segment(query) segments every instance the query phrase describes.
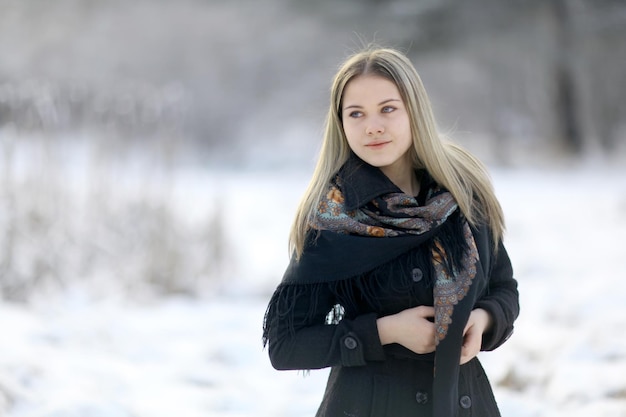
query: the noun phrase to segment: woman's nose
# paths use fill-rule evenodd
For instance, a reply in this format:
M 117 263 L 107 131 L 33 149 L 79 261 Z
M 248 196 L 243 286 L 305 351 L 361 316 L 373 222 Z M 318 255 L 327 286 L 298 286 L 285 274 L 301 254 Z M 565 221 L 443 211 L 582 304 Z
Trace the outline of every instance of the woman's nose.
M 374 123 L 370 123 L 366 128 L 366 134 L 369 135 L 380 134 L 384 133 L 384 127 L 381 123 L 375 122 Z

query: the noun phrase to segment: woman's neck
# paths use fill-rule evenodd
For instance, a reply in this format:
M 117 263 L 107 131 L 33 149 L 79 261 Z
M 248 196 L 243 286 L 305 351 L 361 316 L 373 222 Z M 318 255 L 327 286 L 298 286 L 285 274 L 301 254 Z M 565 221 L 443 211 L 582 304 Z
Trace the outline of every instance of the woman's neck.
M 384 167 L 380 169 L 398 188 L 406 194 L 413 196 L 418 196 L 420 189 L 420 183 L 417 177 L 414 168 L 413 170 L 409 164 L 402 167 Z

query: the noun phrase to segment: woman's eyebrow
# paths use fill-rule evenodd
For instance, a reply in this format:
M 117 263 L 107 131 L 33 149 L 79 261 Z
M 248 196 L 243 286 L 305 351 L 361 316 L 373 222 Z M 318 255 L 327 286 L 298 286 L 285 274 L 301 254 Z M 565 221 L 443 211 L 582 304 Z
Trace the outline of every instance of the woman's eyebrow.
M 399 99 L 394 98 L 390 98 L 384 100 L 377 104 L 380 106 L 386 104 L 390 102 L 397 101 L 402 101 Z M 354 104 L 355 105 L 351 105 L 344 107 L 344 110 L 355 108 L 356 109 L 361 109 L 362 107 L 362 106 Z

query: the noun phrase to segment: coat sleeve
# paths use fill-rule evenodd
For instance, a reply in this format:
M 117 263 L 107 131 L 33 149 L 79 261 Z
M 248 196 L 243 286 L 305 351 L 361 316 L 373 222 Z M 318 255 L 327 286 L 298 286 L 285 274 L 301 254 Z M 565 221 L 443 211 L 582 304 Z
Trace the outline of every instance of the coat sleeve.
M 384 361 L 384 352 L 380 341 L 376 322 L 377 316 L 373 313 L 358 316 L 352 319 L 345 318 L 334 324 L 326 324 L 327 316 L 335 304 L 332 292 L 324 284 L 313 287 L 306 287 L 306 291 L 294 291 L 287 288 L 278 289 L 281 293 L 280 297 L 288 296 L 291 314 L 271 313 L 266 317 L 268 353 L 273 367 L 278 370 L 317 369 L 338 365 L 345 366 L 363 366 L 369 361 Z M 276 292 L 273 298 L 278 296 Z
M 513 272 L 511 263 L 504 245 L 500 241 L 497 254 L 491 253 L 491 260 L 489 270 L 487 287 L 485 293 L 476 303 L 475 308 L 481 308 L 489 312 L 492 318 L 492 325 L 489 331 L 483 335 L 482 350 L 487 351 L 491 351 L 502 345 L 513 333 L 514 323 L 519 314 L 519 297 L 517 285 L 517 281 L 513 278 Z

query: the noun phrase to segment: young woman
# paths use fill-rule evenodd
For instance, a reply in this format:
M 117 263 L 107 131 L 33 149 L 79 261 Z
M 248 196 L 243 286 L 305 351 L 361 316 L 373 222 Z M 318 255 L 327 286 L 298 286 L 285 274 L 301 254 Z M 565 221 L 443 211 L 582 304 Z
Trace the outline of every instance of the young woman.
M 334 79 L 323 145 L 313 177 L 297 211 L 290 238 L 293 257 L 268 306 L 264 322 L 264 338 L 274 368 L 284 370 L 332 367 L 318 416 L 340 417 L 500 416 L 489 382 L 476 356 L 482 350 L 494 350 L 510 336 L 519 311 L 517 286 L 503 241 L 504 217 L 483 164 L 461 148 L 440 139 L 425 89 L 413 65 L 402 53 L 391 49 L 369 49 L 349 57 Z

